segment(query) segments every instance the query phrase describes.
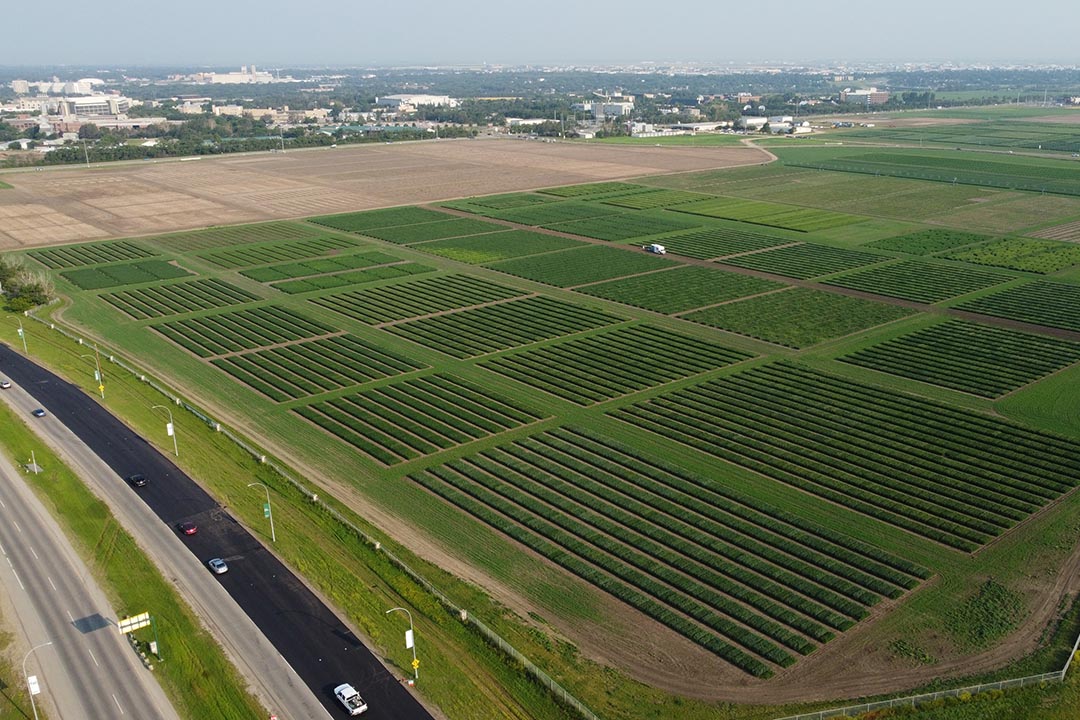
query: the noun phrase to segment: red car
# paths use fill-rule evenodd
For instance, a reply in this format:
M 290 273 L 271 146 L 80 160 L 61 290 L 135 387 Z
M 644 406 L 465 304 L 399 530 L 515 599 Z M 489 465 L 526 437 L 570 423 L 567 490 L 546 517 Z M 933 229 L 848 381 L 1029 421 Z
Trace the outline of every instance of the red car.
M 197 526 L 193 523 L 188 521 L 177 523 L 177 530 L 184 535 L 188 535 L 188 536 L 196 534 L 197 530 Z

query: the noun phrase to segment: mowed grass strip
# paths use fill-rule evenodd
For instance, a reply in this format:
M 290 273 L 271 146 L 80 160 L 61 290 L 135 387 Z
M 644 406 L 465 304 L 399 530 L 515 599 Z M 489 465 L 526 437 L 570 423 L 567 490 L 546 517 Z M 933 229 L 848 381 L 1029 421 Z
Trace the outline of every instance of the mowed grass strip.
M 499 262 L 489 265 L 494 270 L 559 287 L 568 287 L 675 266 L 675 261 L 648 254 L 618 248 L 592 245 L 586 247 Z
M 1048 274 L 1080 264 L 1080 246 L 1073 243 L 1023 238 L 1005 238 L 996 241 L 969 248 L 957 250 L 942 254 L 946 258 L 975 264 L 1001 267 L 1042 274 Z
M 334 333 L 336 330 L 286 308 L 275 306 L 260 307 L 156 324 L 151 327 L 180 346 L 201 357 L 207 357 L 224 354 Z
M 244 246 L 200 254 L 201 258 L 219 267 L 227 269 L 266 264 L 324 255 L 347 248 L 351 248 L 360 244 L 357 240 L 341 236 L 322 236 L 265 245 Z
M 171 279 L 195 275 L 186 269 L 163 260 L 146 260 L 139 262 L 69 270 L 59 273 L 67 280 L 83 290 L 92 290 Z
M 392 263 L 401 262 L 401 258 L 380 252 L 369 252 L 347 255 L 342 255 L 299 262 L 252 268 L 241 272 L 240 274 L 256 281 L 266 283 L 315 275 L 326 274 Z
M 470 276 L 462 275 L 450 275 L 313 298 L 309 302 L 367 324 L 375 324 L 403 319 L 515 297 L 523 295 L 522 291 Z
M 721 261 L 726 264 L 769 272 L 794 278 L 805 279 L 831 274 L 889 260 L 886 256 L 828 246 L 805 243 L 727 258 Z
M 910 260 L 863 270 L 828 280 L 825 284 L 848 288 L 925 303 L 934 303 L 990 287 L 1014 279 L 1011 275 L 974 270 L 969 268 Z
M 744 275 L 719 269 L 699 267 L 680 267 L 669 270 L 580 287 L 577 292 L 667 314 L 676 313 L 720 303 L 751 295 L 782 289 L 788 286 L 781 282 Z
M 308 222 L 348 232 L 361 233 L 379 228 L 443 221 L 453 217 L 447 213 L 414 206 L 408 206 L 309 218 Z
M 1076 485 L 1080 468 L 1080 444 L 986 415 L 856 382 L 787 362 L 778 362 L 732 375 L 611 412 L 619 419 L 824 498 L 836 504 L 963 551 L 974 551 Z
M 295 409 L 298 414 L 384 465 L 391 465 L 421 457 L 540 420 L 543 416 L 501 395 L 449 374 L 437 374 L 398 382 L 377 388 Z
M 633 212 L 596 218 L 544 225 L 545 229 L 609 241 L 619 241 L 699 227 L 703 223 L 667 216 Z
M 718 258 L 735 254 L 765 249 L 791 243 L 791 239 L 758 231 L 728 227 L 709 227 L 701 229 L 675 233 L 664 238 L 662 242 L 670 253 L 701 259 Z
M 157 253 L 129 241 L 116 241 L 82 245 L 70 245 L 61 247 L 28 251 L 28 256 L 50 269 L 59 269 L 145 258 L 157 255 Z
M 393 325 L 384 329 L 396 335 L 454 357 L 463 359 L 620 322 L 623 319 L 610 314 L 541 296 L 521 299 Z
M 144 239 L 171 252 L 191 252 L 226 246 L 233 246 L 254 243 L 264 243 L 289 241 L 325 235 L 324 231 L 297 223 L 287 222 L 266 223 L 212 228 L 196 231 L 156 236 Z
M 867 243 L 863 247 L 892 251 L 921 256 L 933 254 L 963 246 L 986 241 L 993 238 L 989 236 L 949 229 L 937 228 L 931 228 L 912 233 L 883 239 Z
M 214 278 L 208 278 L 100 295 L 102 299 L 133 318 L 144 319 L 234 305 L 258 300 L 258 297 L 230 283 Z
M 281 402 L 410 372 L 428 367 L 424 364 L 384 349 L 351 335 L 342 335 L 310 341 L 305 341 L 276 348 L 240 354 L 212 360 L 212 364 L 275 401 Z
M 900 376 L 989 398 L 996 398 L 1080 360 L 1080 344 L 1050 337 L 961 321 L 949 321 L 865 349 L 837 359 L 845 362 Z
M 793 348 L 802 348 L 900 319 L 913 314 L 914 310 L 828 292 L 803 288 L 788 290 L 730 303 L 683 315 L 684 319 Z
M 364 235 L 399 244 L 405 244 L 506 230 L 504 225 L 468 218 L 454 218 L 436 222 L 372 229 L 364 231 Z
M 1080 331 L 1080 286 L 1040 281 L 1005 290 L 957 305 L 958 309 L 1052 327 Z
M 514 354 L 496 357 L 481 363 L 482 367 L 580 405 L 589 405 L 748 359 L 753 355 L 714 343 L 664 329 L 643 325 L 635 325 Z
M 554 235 L 524 230 L 508 230 L 499 232 L 434 241 L 417 245 L 415 249 L 435 255 L 470 264 L 484 264 L 506 259 L 583 246 L 583 242 Z

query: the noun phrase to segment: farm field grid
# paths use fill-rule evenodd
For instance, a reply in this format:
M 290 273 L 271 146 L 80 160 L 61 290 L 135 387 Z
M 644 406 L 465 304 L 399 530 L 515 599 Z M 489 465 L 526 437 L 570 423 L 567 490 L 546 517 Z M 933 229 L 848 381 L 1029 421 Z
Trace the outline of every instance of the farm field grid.
M 70 303 L 54 314 L 187 392 L 357 510 L 376 509 L 394 539 L 417 530 L 443 566 L 480 583 L 529 622 L 640 683 L 632 692 L 691 718 L 706 717 L 720 701 L 792 703 L 898 691 L 966 673 L 995 671 L 1032 649 L 1078 581 L 1075 514 L 1080 508 L 1080 396 L 1061 390 L 1080 380 L 1080 252 L 1062 237 L 1080 220 L 1080 205 L 1057 161 L 965 158 L 968 183 L 867 172 L 869 165 L 950 169 L 955 154 L 927 150 L 775 149 L 780 161 L 765 166 L 716 169 L 738 157 L 646 159 L 654 174 L 632 180 L 626 146 L 614 146 L 611 172 L 592 183 L 561 167 L 579 151 L 559 149 L 542 171 L 461 198 L 437 185 L 394 198 L 349 196 L 310 206 L 306 218 L 134 237 L 155 228 L 100 224 L 105 240 L 23 249 L 27 264 L 49 272 Z M 602 716 L 622 716 L 629 701 L 569 676 L 564 684 Z M 1063 183 L 1058 194 L 1025 191 L 998 182 L 1011 164 L 1019 176 Z M 297 154 L 298 172 L 332 178 L 331 163 Z M 1013 601 L 972 622 L 986 588 Z M 11 181 L 23 193 L 54 192 L 44 177 Z M 437 148 L 457 162 L 483 141 Z M 393 148 L 422 164 L 426 148 Z M 108 170 L 71 175 L 110 183 Z M 666 256 L 644 251 L 651 242 L 667 246 Z M 239 158 L 250 174 L 262 160 Z

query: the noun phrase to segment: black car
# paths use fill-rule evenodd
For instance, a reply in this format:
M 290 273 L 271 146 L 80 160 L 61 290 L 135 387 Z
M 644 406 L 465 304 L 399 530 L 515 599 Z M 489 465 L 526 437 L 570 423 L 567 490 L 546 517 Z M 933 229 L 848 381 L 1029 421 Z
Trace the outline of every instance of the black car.
M 148 480 L 144 475 L 140 474 L 135 474 L 128 477 L 127 480 L 132 486 L 137 487 L 143 487 L 148 484 Z

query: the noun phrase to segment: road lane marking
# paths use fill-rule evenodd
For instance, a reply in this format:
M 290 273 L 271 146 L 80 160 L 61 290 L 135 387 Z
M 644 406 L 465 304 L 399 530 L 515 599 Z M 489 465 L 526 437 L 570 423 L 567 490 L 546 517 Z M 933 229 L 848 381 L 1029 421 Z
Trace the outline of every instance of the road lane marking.
M 75 620 L 70 611 L 66 611 L 66 615 L 67 614 L 72 625 L 75 625 Z
M 35 559 L 36 560 L 40 560 L 40 559 L 33 547 L 34 546 L 30 546 L 30 548 L 29 548 Z
M 25 591 L 25 587 L 22 582 L 17 571 L 15 569 L 13 565 L 12 566 L 9 559 L 9 564 L 16 579 L 21 589 Z
M 91 649 L 87 647 L 87 651 L 96 666 L 100 667 L 100 666 L 93 653 Z
M 12 524 L 15 529 L 21 534 L 21 529 L 17 522 L 14 520 L 12 520 Z
M 47 578 L 53 590 L 58 592 L 58 590 L 51 578 L 51 576 L 47 576 Z
M 117 707 L 121 714 L 122 715 L 126 714 L 123 709 L 120 703 L 115 694 L 111 694 Z

